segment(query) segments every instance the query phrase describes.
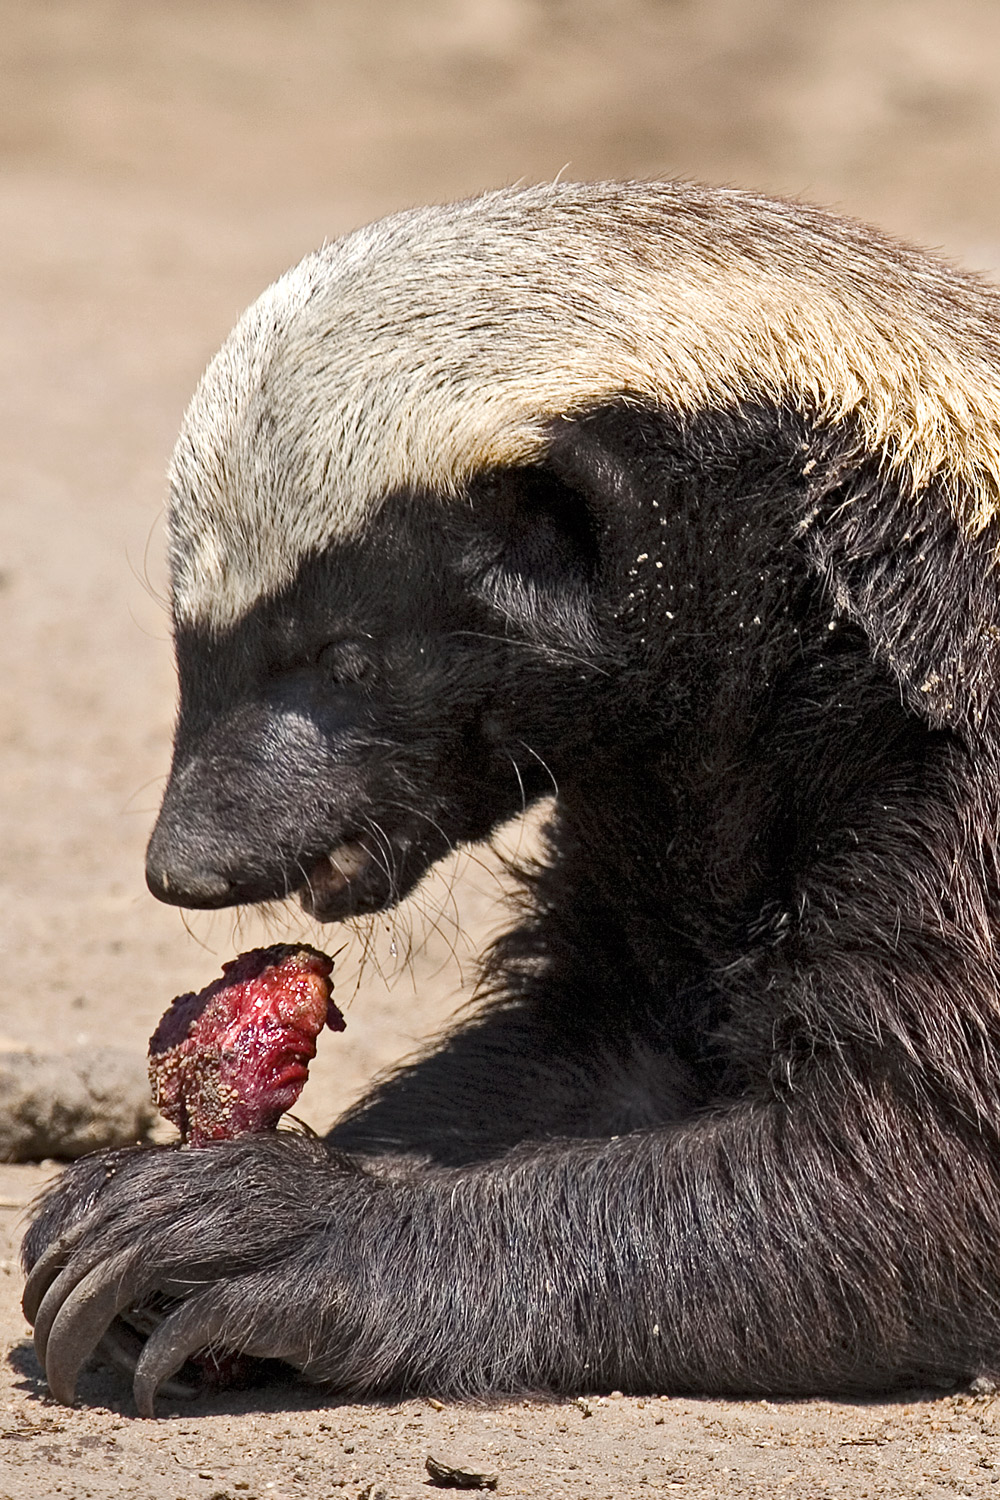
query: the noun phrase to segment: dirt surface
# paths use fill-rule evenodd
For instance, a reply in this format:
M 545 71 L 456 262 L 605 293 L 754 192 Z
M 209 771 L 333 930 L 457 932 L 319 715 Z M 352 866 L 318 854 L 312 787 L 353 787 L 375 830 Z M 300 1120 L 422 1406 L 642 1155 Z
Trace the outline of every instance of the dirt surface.
M 349 1032 L 327 1040 L 297 1113 L 321 1130 L 374 1073 L 436 1030 L 470 987 L 474 953 L 500 918 L 497 861 L 478 853 L 430 881 L 407 908 L 354 934 L 318 930 L 296 913 L 189 918 L 155 904 L 142 885 L 142 853 L 168 761 L 173 691 L 159 526 L 165 465 L 184 405 L 205 362 L 247 300 L 311 247 L 387 210 L 525 178 L 678 174 L 812 196 L 933 244 L 987 270 L 1000 266 L 1000 9 L 990 0 L 655 0 L 211 0 L 0 0 L 0 641 L 0 820 L 3 910 L 0 1047 L 56 1051 L 109 1044 L 138 1055 L 169 997 L 204 984 L 236 948 L 300 937 L 340 954 L 336 984 Z M 26 1203 L 53 1167 L 0 1167 L 0 1496 L 302 1497 L 427 1495 L 425 1458 L 453 1454 L 499 1473 L 499 1493 L 523 1496 L 961 1496 L 1000 1495 L 1000 1403 L 990 1396 L 924 1393 L 876 1404 L 624 1400 L 435 1409 L 429 1402 L 341 1406 L 297 1385 L 183 1405 L 163 1402 L 163 1421 L 136 1421 L 121 1381 L 99 1370 L 85 1374 L 75 1410 L 50 1402 L 25 1339 L 14 1250 Z

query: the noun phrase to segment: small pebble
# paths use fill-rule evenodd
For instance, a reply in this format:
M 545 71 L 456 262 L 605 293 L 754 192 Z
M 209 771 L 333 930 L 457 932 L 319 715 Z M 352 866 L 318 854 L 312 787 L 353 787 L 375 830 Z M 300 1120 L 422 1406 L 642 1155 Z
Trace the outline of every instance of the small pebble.
M 432 1455 L 427 1457 L 425 1466 L 431 1482 L 434 1486 L 461 1489 L 496 1489 L 499 1477 L 498 1472 L 481 1470 L 464 1463 L 458 1463 L 450 1459 Z

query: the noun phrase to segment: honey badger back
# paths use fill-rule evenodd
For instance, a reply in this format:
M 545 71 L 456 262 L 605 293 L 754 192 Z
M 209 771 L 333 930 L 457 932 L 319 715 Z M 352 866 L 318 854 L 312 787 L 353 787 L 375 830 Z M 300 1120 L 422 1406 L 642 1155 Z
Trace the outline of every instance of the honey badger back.
M 330 921 L 397 902 L 454 843 L 482 838 L 525 803 L 557 788 L 546 864 L 526 882 L 531 909 L 488 958 L 485 1006 L 432 1053 L 376 1088 L 321 1143 L 289 1137 L 93 1160 L 67 1172 L 28 1233 L 28 1307 L 55 1394 L 70 1398 L 79 1366 L 116 1315 L 163 1289 L 180 1300 L 137 1358 L 136 1399 L 148 1412 L 158 1384 L 204 1344 L 282 1358 L 343 1390 L 469 1392 L 525 1388 L 808 1392 L 961 1377 L 1000 1365 L 997 918 L 997 488 L 1000 483 L 1000 303 L 995 292 L 875 233 L 807 208 L 687 187 L 555 185 L 397 217 L 312 256 L 251 308 L 204 378 L 174 458 L 172 548 L 181 703 L 173 772 L 148 857 L 151 889 L 182 906 L 219 906 L 300 892 L 307 909 Z

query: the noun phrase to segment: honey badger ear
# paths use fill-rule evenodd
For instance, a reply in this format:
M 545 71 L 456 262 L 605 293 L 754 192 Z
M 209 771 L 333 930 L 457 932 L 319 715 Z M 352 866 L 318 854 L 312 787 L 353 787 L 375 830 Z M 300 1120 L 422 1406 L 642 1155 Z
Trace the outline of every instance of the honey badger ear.
M 482 550 L 474 570 L 474 585 L 481 598 L 511 626 L 539 643 L 589 654 L 596 644 L 593 629 L 591 587 L 598 554 L 591 519 L 579 495 L 552 472 L 542 467 L 505 468 L 479 477 L 467 489 L 470 504 L 477 517 L 478 540 Z
M 916 494 L 881 475 L 865 484 L 863 473 L 811 511 L 800 529 L 813 565 L 828 582 L 831 608 L 861 627 L 871 643 L 875 657 L 890 669 L 899 683 L 904 701 L 933 728 L 952 728 L 976 743 L 995 736 L 1000 728 L 1000 530 L 995 517 L 977 528 L 962 517 L 960 502 L 940 484 L 934 483 Z
M 982 497 L 962 493 L 941 478 L 917 488 L 904 465 L 891 466 L 841 433 L 822 437 L 799 416 L 789 422 L 757 412 L 756 432 L 744 413 L 722 413 L 689 428 L 668 413 L 630 402 L 555 428 L 547 460 L 551 468 L 581 500 L 599 531 L 603 517 L 613 515 L 616 535 L 647 524 L 651 489 L 660 495 L 678 481 L 692 491 L 719 484 L 723 504 L 741 503 L 741 474 L 753 472 L 754 455 L 772 445 L 777 461 L 767 475 L 769 493 L 788 510 L 778 530 L 788 536 L 789 564 L 799 575 L 804 562 L 827 584 L 829 611 L 861 627 L 875 656 L 897 679 L 904 702 L 932 728 L 954 730 L 978 746 L 1000 738 L 1000 523 L 987 507 L 985 524 L 971 519 L 982 512 Z M 783 461 L 788 463 L 785 495 L 779 475 Z

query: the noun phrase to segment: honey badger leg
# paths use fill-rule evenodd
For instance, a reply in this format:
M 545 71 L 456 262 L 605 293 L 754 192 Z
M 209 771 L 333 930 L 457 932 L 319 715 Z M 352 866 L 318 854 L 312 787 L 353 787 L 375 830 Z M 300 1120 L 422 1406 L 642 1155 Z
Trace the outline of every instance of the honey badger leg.
M 116 1314 L 161 1292 L 181 1300 L 144 1346 L 134 1378 L 138 1408 L 149 1415 L 157 1387 L 205 1345 L 280 1358 L 342 1391 L 471 1393 L 522 1388 L 753 1391 L 871 1388 L 903 1379 L 957 1375 L 980 1367 L 996 1336 L 996 1287 L 982 1259 L 961 1254 L 997 1210 L 997 1176 L 984 1147 L 959 1143 L 930 1111 L 921 1115 L 880 1085 L 852 1095 L 849 1151 L 843 1089 L 826 1081 L 785 1104 L 737 1107 L 693 1125 L 610 1140 L 534 1147 L 475 1169 L 434 1169 L 390 1181 L 370 1175 L 317 1141 L 295 1138 L 247 1139 L 199 1150 L 120 1155 L 81 1228 L 40 1264 L 27 1295 L 50 1385 L 61 1400 L 71 1399 L 78 1369 Z M 67 1173 L 28 1238 L 29 1263 L 58 1224 L 73 1217 L 75 1194 L 91 1197 L 94 1164 Z M 948 1237 L 928 1232 L 948 1221 Z

